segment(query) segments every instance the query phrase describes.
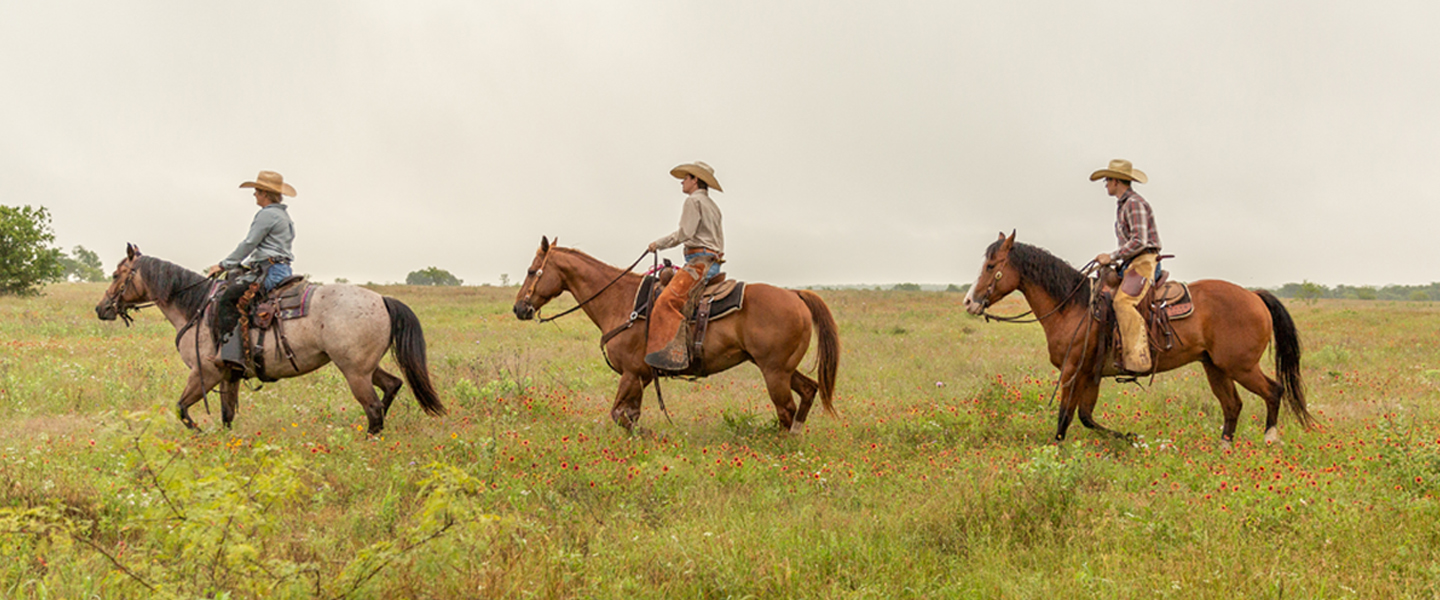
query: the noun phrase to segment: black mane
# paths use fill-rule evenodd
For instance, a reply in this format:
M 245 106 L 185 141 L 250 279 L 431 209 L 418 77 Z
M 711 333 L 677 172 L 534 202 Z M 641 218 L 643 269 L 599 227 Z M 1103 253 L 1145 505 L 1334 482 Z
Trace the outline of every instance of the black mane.
M 184 313 L 193 314 L 206 301 L 210 286 L 206 284 L 206 277 L 178 265 L 151 256 L 141 256 L 136 261 L 135 267 L 143 279 L 154 300 L 175 305 Z
M 1079 271 L 1045 249 L 1018 242 L 1013 245 L 1008 257 L 1008 262 L 1018 270 L 1022 279 L 1039 285 L 1062 306 L 1071 302 L 1088 302 L 1090 294 L 1090 280 Z M 987 259 L 993 256 L 1002 242 L 997 240 L 988 247 L 986 253 Z

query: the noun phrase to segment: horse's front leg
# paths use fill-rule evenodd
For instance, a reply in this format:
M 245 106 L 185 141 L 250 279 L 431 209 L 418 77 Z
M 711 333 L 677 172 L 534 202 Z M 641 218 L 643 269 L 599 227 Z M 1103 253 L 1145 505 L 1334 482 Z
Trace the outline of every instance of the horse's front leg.
M 1060 376 L 1059 393 L 1060 397 L 1057 422 L 1057 427 L 1054 439 L 1057 443 L 1065 441 L 1069 426 L 1073 421 L 1077 405 L 1076 400 L 1078 395 L 1083 393 L 1082 386 L 1088 385 L 1089 381 L 1080 381 L 1084 377 L 1079 376 L 1079 370 L 1078 365 L 1067 365 L 1062 368 Z
M 648 381 L 639 374 L 633 371 L 625 371 L 620 380 L 614 404 L 611 411 L 612 420 L 632 434 L 639 421 L 644 389 Z
M 217 372 L 207 375 L 206 370 L 207 362 L 202 361 L 191 371 L 185 387 L 177 404 L 177 415 L 182 423 L 188 428 L 194 431 L 199 431 L 199 428 L 191 418 L 188 413 L 189 408 L 204 397 L 221 379 Z

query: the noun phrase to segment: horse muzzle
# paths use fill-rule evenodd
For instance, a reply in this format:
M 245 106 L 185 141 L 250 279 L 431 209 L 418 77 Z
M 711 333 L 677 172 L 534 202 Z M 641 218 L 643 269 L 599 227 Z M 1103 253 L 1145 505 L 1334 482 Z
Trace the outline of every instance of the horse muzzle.
M 118 310 L 113 302 L 107 302 L 103 301 L 96 305 L 95 309 L 98 319 L 104 321 L 113 321 L 117 319 Z
M 526 301 L 517 301 L 513 307 L 513 311 L 517 319 L 524 321 L 532 320 L 536 313 L 536 309 Z

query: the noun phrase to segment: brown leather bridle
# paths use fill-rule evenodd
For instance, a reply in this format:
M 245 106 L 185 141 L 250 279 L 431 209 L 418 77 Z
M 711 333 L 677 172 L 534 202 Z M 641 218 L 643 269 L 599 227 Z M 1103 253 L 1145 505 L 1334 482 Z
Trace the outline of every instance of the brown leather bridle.
M 134 303 L 125 301 L 124 297 L 137 273 L 135 262 L 139 257 L 138 253 L 130 262 L 126 276 L 121 282 L 118 289 L 113 295 L 107 293 L 106 300 L 110 301 L 110 305 L 116 312 L 116 316 L 120 319 L 129 327 L 134 320 L 130 313 L 134 311 L 155 305 L 154 301 L 143 303 Z

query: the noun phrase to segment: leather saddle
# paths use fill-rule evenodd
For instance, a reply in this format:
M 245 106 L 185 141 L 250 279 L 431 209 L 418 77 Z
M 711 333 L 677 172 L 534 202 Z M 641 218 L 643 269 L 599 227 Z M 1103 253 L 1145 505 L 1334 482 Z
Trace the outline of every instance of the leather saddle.
M 283 280 L 262 300 L 253 304 L 251 324 L 261 329 L 268 329 L 277 320 L 288 320 L 301 318 L 307 315 L 311 297 L 318 285 L 307 283 L 303 275 L 294 275 Z
M 1185 319 L 1193 314 L 1194 306 L 1187 283 L 1169 280 L 1169 271 L 1160 269 L 1158 277 L 1138 303 L 1137 308 L 1144 321 L 1153 356 L 1173 348 L 1177 339 L 1171 322 Z M 1103 371 L 1097 375 L 1117 373 L 1142 376 L 1125 370 L 1118 349 L 1124 347 L 1113 305 L 1114 294 L 1121 289 L 1133 294 L 1131 289 L 1143 286 L 1143 281 L 1122 279 L 1117 269 L 1103 268 L 1097 278 L 1096 291 L 1091 306 L 1092 317 L 1111 333 L 1101 336 L 1101 355 L 1109 358 L 1099 361 L 1097 368 Z M 1152 365 L 1158 365 L 1158 360 L 1152 360 Z M 1108 364 L 1113 370 L 1105 369 Z M 1160 258 L 1173 258 L 1168 255 Z
M 690 346 L 688 366 L 685 370 L 666 374 L 698 378 L 707 375 L 703 370 L 704 357 L 703 347 L 709 322 L 731 315 L 743 309 L 745 282 L 728 279 L 722 271 L 708 280 L 700 295 L 699 301 L 692 306 L 687 306 L 686 322 L 683 326 L 687 328 Z M 665 269 L 654 277 L 645 277 L 636 295 L 631 321 L 647 318 L 654 300 L 674 276 L 675 269 Z

